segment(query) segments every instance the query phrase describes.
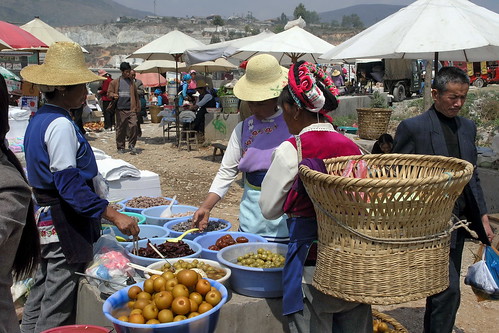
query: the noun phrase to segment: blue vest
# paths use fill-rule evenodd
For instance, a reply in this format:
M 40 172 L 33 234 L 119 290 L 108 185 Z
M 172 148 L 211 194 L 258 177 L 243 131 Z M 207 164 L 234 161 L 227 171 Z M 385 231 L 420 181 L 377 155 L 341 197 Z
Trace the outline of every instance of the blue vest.
M 77 152 L 76 161 L 76 168 L 79 169 L 80 174 L 87 183 L 91 181 L 97 174 L 98 170 L 94 155 L 90 145 L 71 118 L 69 114 L 65 109 L 52 105 L 44 105 L 35 115 L 31 120 L 27 128 L 24 141 L 25 153 L 29 183 L 32 187 L 40 189 L 55 190 L 53 175 L 50 169 L 50 162 L 46 144 L 44 140 L 47 127 L 56 119 L 60 117 L 65 117 L 73 124 L 80 146 Z

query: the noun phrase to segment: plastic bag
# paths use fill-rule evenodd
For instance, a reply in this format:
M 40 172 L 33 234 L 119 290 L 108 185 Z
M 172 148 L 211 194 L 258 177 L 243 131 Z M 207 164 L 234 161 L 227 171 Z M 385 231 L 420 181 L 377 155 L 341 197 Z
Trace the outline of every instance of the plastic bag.
M 494 277 L 498 272 L 496 271 L 499 260 L 499 255 L 496 250 L 488 246 L 482 245 L 479 251 L 476 262 L 468 268 L 468 271 L 465 280 L 465 284 L 470 285 L 472 289 L 479 301 L 486 300 L 499 300 L 499 285 Z M 492 267 L 492 270 L 488 267 Z
M 88 275 L 102 279 L 111 281 L 116 283 L 109 283 L 101 281 L 97 279 L 89 279 L 89 283 L 98 287 L 101 292 L 107 293 L 111 293 L 125 287 L 130 276 L 133 278 L 137 277 L 135 270 L 127 265 L 130 262 L 126 255 L 123 247 L 118 243 L 113 232 L 109 234 L 102 235 L 94 245 L 94 257 L 92 262 L 90 263 L 85 272 Z

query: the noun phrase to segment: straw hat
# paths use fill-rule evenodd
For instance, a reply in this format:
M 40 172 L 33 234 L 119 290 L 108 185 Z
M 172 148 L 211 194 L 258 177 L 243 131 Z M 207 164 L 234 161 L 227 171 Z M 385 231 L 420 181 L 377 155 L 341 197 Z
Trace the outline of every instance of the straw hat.
M 241 77 L 234 87 L 234 93 L 237 98 L 247 101 L 262 101 L 279 97 L 283 87 L 287 85 L 287 80 L 288 70 L 280 65 L 275 57 L 267 54 L 260 54 L 249 59 L 246 68 L 246 74 Z
M 99 80 L 105 80 L 106 78 L 97 75 L 90 71 L 85 63 L 83 53 L 79 44 L 72 42 L 56 42 L 49 47 L 45 59 L 45 63 L 40 65 L 31 65 L 26 67 L 21 70 L 20 74 L 24 80 L 36 84 L 50 86 L 64 86 L 81 84 Z
M 339 70 L 337 69 L 336 69 L 332 72 L 332 76 L 337 77 L 335 76 L 339 76 L 341 74 Z
M 202 79 L 200 79 L 196 81 L 196 87 L 198 88 L 207 87 L 208 85 L 206 81 Z

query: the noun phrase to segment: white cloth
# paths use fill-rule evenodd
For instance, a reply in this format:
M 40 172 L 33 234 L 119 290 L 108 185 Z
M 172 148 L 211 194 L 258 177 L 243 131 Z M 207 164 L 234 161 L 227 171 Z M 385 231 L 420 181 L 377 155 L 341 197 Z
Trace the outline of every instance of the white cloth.
M 103 151 L 99 149 L 92 147 L 93 152 L 96 159 L 96 160 L 100 160 L 108 158 L 111 158 L 111 156 L 107 154 Z
M 268 219 L 275 219 L 284 214 L 283 207 L 285 201 L 288 193 L 294 181 L 295 176 L 298 174 L 298 156 L 297 151 L 293 145 L 288 141 L 283 141 L 276 149 L 273 154 L 271 165 L 262 183 L 259 203 L 263 216 Z M 335 132 L 334 127 L 329 123 L 316 123 L 304 128 L 299 134 L 300 135 L 310 131 L 328 131 Z
M 99 172 L 106 180 L 111 181 L 118 180 L 125 177 L 140 177 L 140 170 L 131 164 L 120 159 L 106 158 L 108 159 L 96 160 Z

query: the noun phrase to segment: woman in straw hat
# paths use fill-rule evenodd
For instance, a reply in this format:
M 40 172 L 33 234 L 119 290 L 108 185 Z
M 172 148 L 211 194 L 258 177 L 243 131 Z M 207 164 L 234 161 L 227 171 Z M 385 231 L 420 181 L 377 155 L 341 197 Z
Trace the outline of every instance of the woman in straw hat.
M 40 248 L 38 232 L 35 221 L 31 193 L 21 165 L 12 151 L 8 149 L 5 138 L 9 128 L 8 116 L 9 104 L 9 97 L 5 80 L 0 74 L 0 175 L 0 230 L 0 312 L 2 316 L 0 323 L 0 332 L 9 332 L 14 333 L 19 332 L 19 323 L 17 318 L 10 288 L 13 282 L 13 277 L 18 281 L 31 276 L 40 258 Z
M 240 204 L 239 223 L 239 231 L 254 233 L 262 236 L 270 241 L 283 242 L 288 242 L 288 234 L 285 217 L 277 216 L 270 220 L 265 219 L 262 215 L 258 205 L 261 183 L 270 164 L 273 150 L 282 142 L 290 137 L 289 133 L 283 118 L 282 111 L 277 104 L 277 99 L 282 89 L 287 84 L 287 69 L 280 66 L 275 57 L 265 54 L 254 56 L 249 60 L 246 69 L 246 73 L 236 84 L 234 88 L 234 94 L 240 99 L 248 102 L 253 115 L 247 118 L 236 126 L 231 136 L 219 170 L 212 184 L 207 197 L 194 215 L 194 223 L 203 230 L 207 225 L 210 212 L 216 204 L 227 192 L 231 184 L 235 179 L 239 171 L 244 172 L 244 193 Z
M 281 144 L 274 152 L 272 163 L 263 181 L 260 205 L 263 215 L 271 220 L 285 213 L 289 216 L 287 223 L 289 228 L 290 240 L 283 275 L 284 292 L 283 299 L 283 312 L 288 318 L 291 332 L 331 332 L 339 333 L 362 332 L 372 332 L 372 317 L 370 305 L 344 301 L 321 293 L 310 284 L 315 270 L 317 230 L 317 222 L 314 207 L 298 176 L 298 166 L 300 162 L 314 169 L 326 172 L 322 159 L 350 155 L 357 155 L 361 153 L 356 144 L 346 137 L 336 132 L 327 113 L 335 109 L 338 103 L 335 97 L 337 90 L 332 82 L 321 69 L 310 63 L 302 61 L 292 65 L 289 71 L 288 84 L 282 91 L 279 100 L 288 129 L 294 136 Z
M 21 72 L 22 79 L 38 85 L 45 96 L 47 103 L 39 109 L 30 122 L 26 131 L 24 144 L 29 183 L 32 187 L 37 204 L 38 226 L 42 247 L 42 259 L 36 275 L 34 285 L 25 306 L 21 328 L 21 332 L 39 332 L 55 327 L 74 323 L 74 315 L 78 278 L 75 272 L 82 272 L 93 256 L 93 243 L 100 237 L 100 219 L 105 218 L 113 222 L 124 234 L 136 236 L 139 231 L 137 223 L 131 218 L 120 213 L 108 206 L 108 202 L 95 193 L 104 186 L 99 181 L 96 161 L 90 145 L 70 117 L 69 110 L 82 104 L 87 94 L 86 83 L 102 79 L 93 73 L 86 67 L 80 45 L 72 42 L 58 42 L 51 45 L 47 53 L 44 64 L 25 67 Z

